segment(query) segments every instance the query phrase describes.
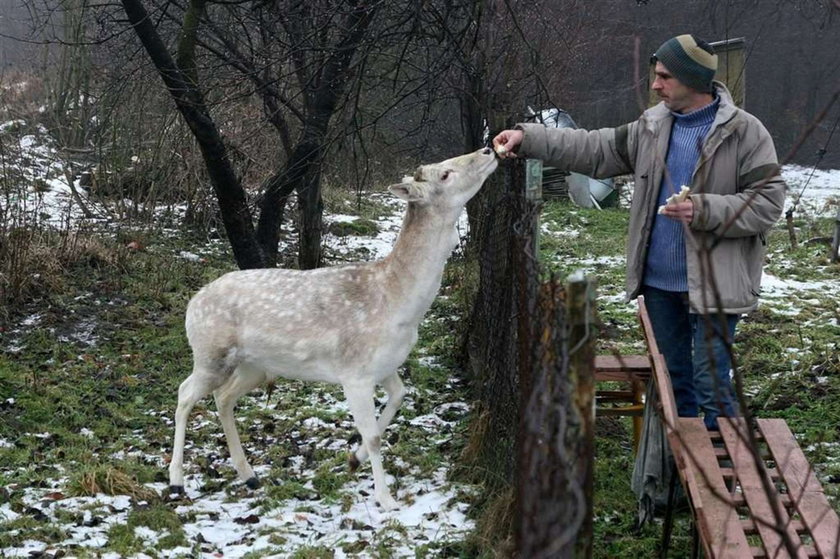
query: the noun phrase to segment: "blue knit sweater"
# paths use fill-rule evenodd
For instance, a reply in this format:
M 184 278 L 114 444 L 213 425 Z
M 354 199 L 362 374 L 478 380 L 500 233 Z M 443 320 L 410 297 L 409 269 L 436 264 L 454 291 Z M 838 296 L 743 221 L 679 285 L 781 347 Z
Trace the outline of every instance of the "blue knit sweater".
M 657 207 L 665 204 L 668 197 L 679 191 L 684 184 L 690 186 L 703 142 L 711 127 L 721 100 L 716 98 L 709 105 L 686 114 L 671 113 L 674 117 L 666 161 L 667 171 L 660 186 Z M 683 292 L 688 290 L 686 262 L 686 249 L 683 224 L 675 220 L 656 213 L 647 255 L 644 279 L 645 285 L 668 291 Z

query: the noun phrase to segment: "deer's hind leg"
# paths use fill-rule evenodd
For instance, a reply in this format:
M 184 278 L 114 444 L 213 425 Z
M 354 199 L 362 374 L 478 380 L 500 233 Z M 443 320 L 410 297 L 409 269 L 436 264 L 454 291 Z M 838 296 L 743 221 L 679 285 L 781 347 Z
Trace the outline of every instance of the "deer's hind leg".
M 233 413 L 235 404 L 239 397 L 261 384 L 267 379 L 263 371 L 240 365 L 226 383 L 214 392 L 218 412 L 230 453 L 232 463 L 240 478 L 249 488 L 254 489 L 259 487 L 260 483 L 248 461 L 244 453 Z
M 190 413 L 197 402 L 209 394 L 225 381 L 224 363 L 220 360 L 205 360 L 196 358 L 194 364 L 192 373 L 180 385 L 178 393 L 178 402 L 175 414 L 175 432 L 173 450 L 169 467 L 170 489 L 172 493 L 184 493 L 183 462 L 186 426 Z

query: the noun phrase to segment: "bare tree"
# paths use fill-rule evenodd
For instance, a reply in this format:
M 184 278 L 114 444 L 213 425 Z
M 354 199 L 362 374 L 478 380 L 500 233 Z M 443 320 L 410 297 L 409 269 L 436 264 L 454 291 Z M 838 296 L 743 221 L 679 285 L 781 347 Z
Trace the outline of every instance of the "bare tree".
M 173 98 L 178 108 L 197 140 L 219 203 L 223 222 L 238 265 L 242 268 L 251 268 L 263 266 L 266 258 L 257 242 L 245 194 L 230 162 L 226 148 L 218 129 L 205 103 L 203 94 L 195 80 L 195 71 L 190 61 L 195 59 L 192 50 L 194 43 L 189 37 L 195 32 L 194 12 L 187 12 L 178 58 L 180 65 L 173 59 L 157 31 L 153 21 L 139 0 L 123 0 L 122 4 L 130 22 Z M 203 4 L 203 0 L 196 0 L 196 4 Z
M 344 96 L 353 70 L 352 61 L 382 3 L 367 4 L 350 1 L 336 5 L 326 2 L 299 2 L 211 4 L 203 0 L 192 0 L 185 8 L 169 2 L 156 9 L 156 17 L 165 23 L 158 26 L 139 0 L 127 0 L 122 3 L 131 24 L 200 145 L 239 267 L 265 266 L 275 264 L 283 209 L 290 194 L 296 190 L 301 210 L 300 268 L 311 268 L 320 265 L 321 199 L 320 177 L 330 121 Z M 205 81 L 199 68 L 199 46 L 206 51 L 217 69 L 219 61 L 251 82 L 254 92 L 262 99 L 266 119 L 279 136 L 288 158 L 264 184 L 258 226 L 254 229 L 245 194 L 227 155 L 227 148 L 205 100 Z M 173 59 L 167 50 L 161 34 L 166 31 L 178 36 L 177 54 Z

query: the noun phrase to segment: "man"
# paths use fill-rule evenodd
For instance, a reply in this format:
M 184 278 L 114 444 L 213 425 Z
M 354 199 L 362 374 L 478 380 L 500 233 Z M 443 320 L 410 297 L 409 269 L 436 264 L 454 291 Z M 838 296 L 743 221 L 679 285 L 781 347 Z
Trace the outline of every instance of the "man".
M 655 77 L 652 87 L 662 102 L 644 112 L 638 120 L 622 126 L 591 131 L 547 128 L 539 124 L 521 124 L 496 136 L 493 143 L 501 157 L 525 156 L 597 178 L 633 173 L 635 180 L 629 226 L 626 287 L 628 300 L 644 294 L 658 345 L 670 370 L 679 416 L 697 416 L 701 406 L 707 428 L 716 429 L 718 415 L 733 416 L 739 411 L 730 380 L 731 346 L 739 316 L 756 308 L 765 251 L 765 234 L 782 214 L 785 192 L 772 139 L 758 119 L 735 106 L 726 87 L 713 79 L 718 63 L 712 46 L 687 34 L 666 41 L 655 53 Z M 669 201 L 685 184 L 690 190 L 684 201 Z

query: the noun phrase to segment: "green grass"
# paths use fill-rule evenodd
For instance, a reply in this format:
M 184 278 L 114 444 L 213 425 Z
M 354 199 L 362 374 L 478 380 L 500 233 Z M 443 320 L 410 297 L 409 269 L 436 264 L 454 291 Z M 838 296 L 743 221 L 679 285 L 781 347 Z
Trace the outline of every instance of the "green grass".
M 333 234 L 340 237 L 347 236 L 374 236 L 379 233 L 379 228 L 375 222 L 369 219 L 361 218 L 356 220 L 347 222 L 339 222 L 331 223 L 328 227 L 328 231 Z

